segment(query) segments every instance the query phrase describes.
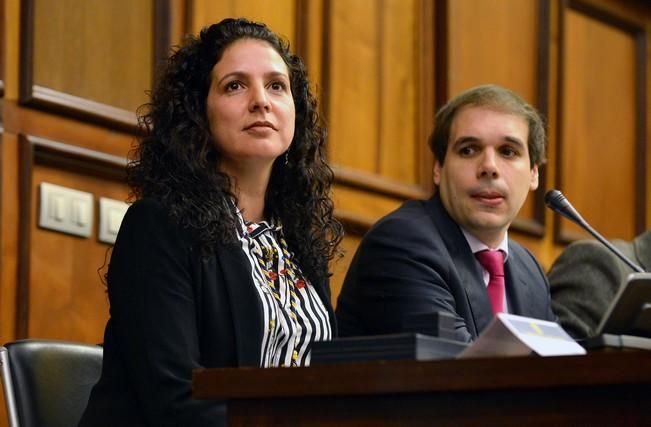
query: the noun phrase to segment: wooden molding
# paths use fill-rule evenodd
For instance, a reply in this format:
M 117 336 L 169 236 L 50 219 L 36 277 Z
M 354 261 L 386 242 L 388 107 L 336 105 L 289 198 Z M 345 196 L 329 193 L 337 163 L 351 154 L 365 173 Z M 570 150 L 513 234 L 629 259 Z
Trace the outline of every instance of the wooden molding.
M 420 199 L 429 198 L 430 194 L 424 190 L 421 186 L 407 184 L 372 174 L 359 171 L 346 167 L 334 165 L 332 168 L 335 174 L 335 183 L 368 191 L 372 193 L 384 195 L 401 199 Z
M 548 99 L 550 91 L 550 27 L 551 23 L 550 10 L 550 4 L 549 0 L 539 0 L 538 17 L 538 33 L 537 84 L 536 107 L 545 121 L 547 135 L 549 131 L 547 124 L 549 113 L 549 104 Z M 526 220 L 516 219 L 512 225 L 513 229 L 526 234 L 540 238 L 544 236 L 546 224 L 545 217 L 545 207 L 544 197 L 547 190 L 545 186 L 547 169 L 545 165 L 539 165 L 539 187 L 534 191 L 533 198 L 533 218 Z
M 330 0 L 323 0 L 322 46 L 321 59 L 321 89 L 319 94 L 320 102 L 320 113 L 327 123 L 328 119 L 328 115 L 330 111 L 330 95 L 331 83 L 330 58 L 332 49 L 331 46 L 332 42 L 331 37 L 331 16 L 333 12 L 332 4 Z
M 32 206 L 33 170 L 35 165 L 46 165 L 74 172 L 79 174 L 88 175 L 119 181 L 125 181 L 125 168 L 128 159 L 64 143 L 23 134 L 19 134 L 19 154 L 20 158 L 19 173 L 19 213 L 18 282 L 16 308 L 16 339 L 28 337 L 29 301 L 30 269 L 31 217 L 34 206 Z
M 295 29 L 293 51 L 305 61 L 307 57 L 308 43 L 308 34 L 309 30 L 308 26 L 309 8 L 310 6 L 309 1 L 303 0 L 296 0 L 295 17 L 296 28 Z
M 372 227 L 375 222 L 372 218 L 366 217 L 353 212 L 339 209 L 335 209 L 335 217 L 343 224 L 346 235 L 362 236 Z
M 449 30 L 448 25 L 448 0 L 442 0 L 435 3 L 434 10 L 434 32 L 435 46 L 434 59 L 435 63 L 434 88 L 434 100 L 435 112 L 439 110 L 447 101 L 449 96 L 449 83 L 448 79 L 449 65 L 448 47 L 449 43 L 449 39 L 448 34 Z
M 59 114 L 71 116 L 109 126 L 113 126 L 131 133 L 137 132 L 137 120 L 135 112 L 41 86 L 34 79 L 33 61 L 34 57 L 34 4 L 35 0 L 24 0 L 21 4 L 20 80 L 19 102 L 27 106 L 43 109 Z M 157 66 L 163 57 L 167 57 L 170 44 L 171 31 L 170 26 L 170 0 L 154 0 L 154 15 L 153 34 L 153 46 L 152 50 L 154 58 L 152 73 L 154 82 L 157 72 Z
M 562 190 L 564 176 L 562 170 L 563 143 L 562 134 L 564 112 L 562 106 L 565 87 L 563 72 L 563 59 L 565 47 L 564 39 L 565 35 L 565 13 L 569 9 L 579 12 L 609 26 L 615 27 L 631 35 L 635 43 L 635 106 L 636 110 L 635 125 L 635 180 L 636 184 L 635 193 L 635 234 L 641 234 L 646 228 L 646 150 L 647 138 L 646 134 L 648 109 L 646 100 L 647 86 L 647 34 L 643 25 L 626 19 L 579 0 L 564 0 L 559 8 L 559 53 L 558 70 L 557 129 L 556 180 L 558 188 Z M 561 230 L 561 218 L 558 214 L 554 216 L 554 239 L 556 243 L 567 244 L 586 237 L 573 232 Z
M 432 1 L 426 0 L 420 0 L 419 5 L 420 12 L 418 21 L 420 34 L 419 71 L 419 113 L 417 127 L 417 133 L 419 145 L 419 153 L 418 166 L 420 170 L 419 177 L 419 183 L 426 192 L 431 194 L 434 190 L 434 185 L 432 177 L 434 161 L 428 140 L 433 128 L 434 121 L 436 92 L 435 87 L 437 70 L 435 65 L 436 47 L 435 31 L 436 19 L 435 7 Z

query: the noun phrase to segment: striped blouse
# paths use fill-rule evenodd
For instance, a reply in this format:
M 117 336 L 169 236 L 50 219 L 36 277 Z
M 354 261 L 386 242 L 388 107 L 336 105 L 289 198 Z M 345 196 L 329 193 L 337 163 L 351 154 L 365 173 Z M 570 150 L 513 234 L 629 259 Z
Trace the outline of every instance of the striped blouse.
M 312 342 L 332 339 L 332 332 L 328 313 L 316 291 L 303 275 L 300 269 L 293 261 L 293 254 L 289 251 L 282 232 L 282 226 L 267 222 L 253 223 L 245 222 L 239 213 L 242 230 L 240 237 L 241 246 L 251 266 L 253 281 L 260 299 L 264 317 L 263 338 L 261 344 L 261 367 L 309 366 L 310 358 L 309 346 Z

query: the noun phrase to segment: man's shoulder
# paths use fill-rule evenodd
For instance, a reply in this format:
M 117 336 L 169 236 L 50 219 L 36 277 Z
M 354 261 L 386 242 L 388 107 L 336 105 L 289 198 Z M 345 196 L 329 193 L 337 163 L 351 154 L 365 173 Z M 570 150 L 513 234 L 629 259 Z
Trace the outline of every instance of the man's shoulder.
M 400 226 L 406 226 L 409 228 L 414 228 L 420 226 L 434 226 L 432 222 L 432 212 L 428 205 L 429 200 L 409 200 L 405 202 L 398 208 L 378 220 L 372 228 L 373 229 Z

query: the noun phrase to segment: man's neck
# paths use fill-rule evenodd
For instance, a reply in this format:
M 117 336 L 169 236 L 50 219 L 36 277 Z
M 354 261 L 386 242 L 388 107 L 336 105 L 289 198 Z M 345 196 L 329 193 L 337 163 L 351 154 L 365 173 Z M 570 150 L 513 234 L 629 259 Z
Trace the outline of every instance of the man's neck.
M 482 239 L 472 232 L 460 227 L 463 234 L 471 249 L 473 253 L 478 251 L 488 249 L 495 250 L 499 249 L 503 251 L 508 254 L 508 234 L 506 231 L 502 234 L 501 239 L 497 238 L 489 239 L 488 244 L 486 239 Z

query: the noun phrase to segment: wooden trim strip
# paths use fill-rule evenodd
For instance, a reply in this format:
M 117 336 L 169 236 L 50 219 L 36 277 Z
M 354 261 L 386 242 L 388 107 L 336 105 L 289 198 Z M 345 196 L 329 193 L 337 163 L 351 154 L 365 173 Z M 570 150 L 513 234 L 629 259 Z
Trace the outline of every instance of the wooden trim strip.
M 32 204 L 31 192 L 32 184 L 32 174 L 34 163 L 34 147 L 24 135 L 19 134 L 19 156 L 20 160 L 19 169 L 19 214 L 18 271 L 16 298 L 16 327 L 15 331 L 16 339 L 22 339 L 28 337 L 29 301 L 30 263 L 31 235 L 30 224 L 31 220 Z
M 135 131 L 137 122 L 135 113 L 127 110 L 73 95 L 37 85 L 31 85 L 31 92 L 20 102 L 27 105 L 40 107 L 51 110 L 55 112 L 64 112 L 70 115 L 86 119 L 97 121 L 110 123 L 116 125 L 121 129 L 128 131 Z
M 341 222 L 345 229 L 346 235 L 351 235 L 362 236 L 374 225 L 375 221 L 372 219 L 347 210 L 335 209 L 335 217 Z
M 550 16 L 550 5 L 549 0 L 539 0 L 538 21 L 538 36 L 537 81 L 538 81 L 536 98 L 536 105 L 539 112 L 548 124 L 549 108 L 549 104 L 548 100 L 550 89 L 550 27 L 551 23 Z M 534 192 L 533 199 L 533 219 L 521 221 L 517 219 L 513 225 L 514 229 L 539 238 L 544 236 L 546 224 L 545 219 L 545 212 L 546 206 L 544 201 L 544 197 L 547 190 L 545 185 L 547 168 L 545 165 L 539 166 L 539 188 Z
M 418 185 L 414 185 L 406 184 L 376 175 L 362 172 L 341 166 L 334 165 L 332 168 L 335 174 L 335 183 L 372 192 L 373 193 L 384 195 L 401 199 L 426 199 L 431 195 Z

